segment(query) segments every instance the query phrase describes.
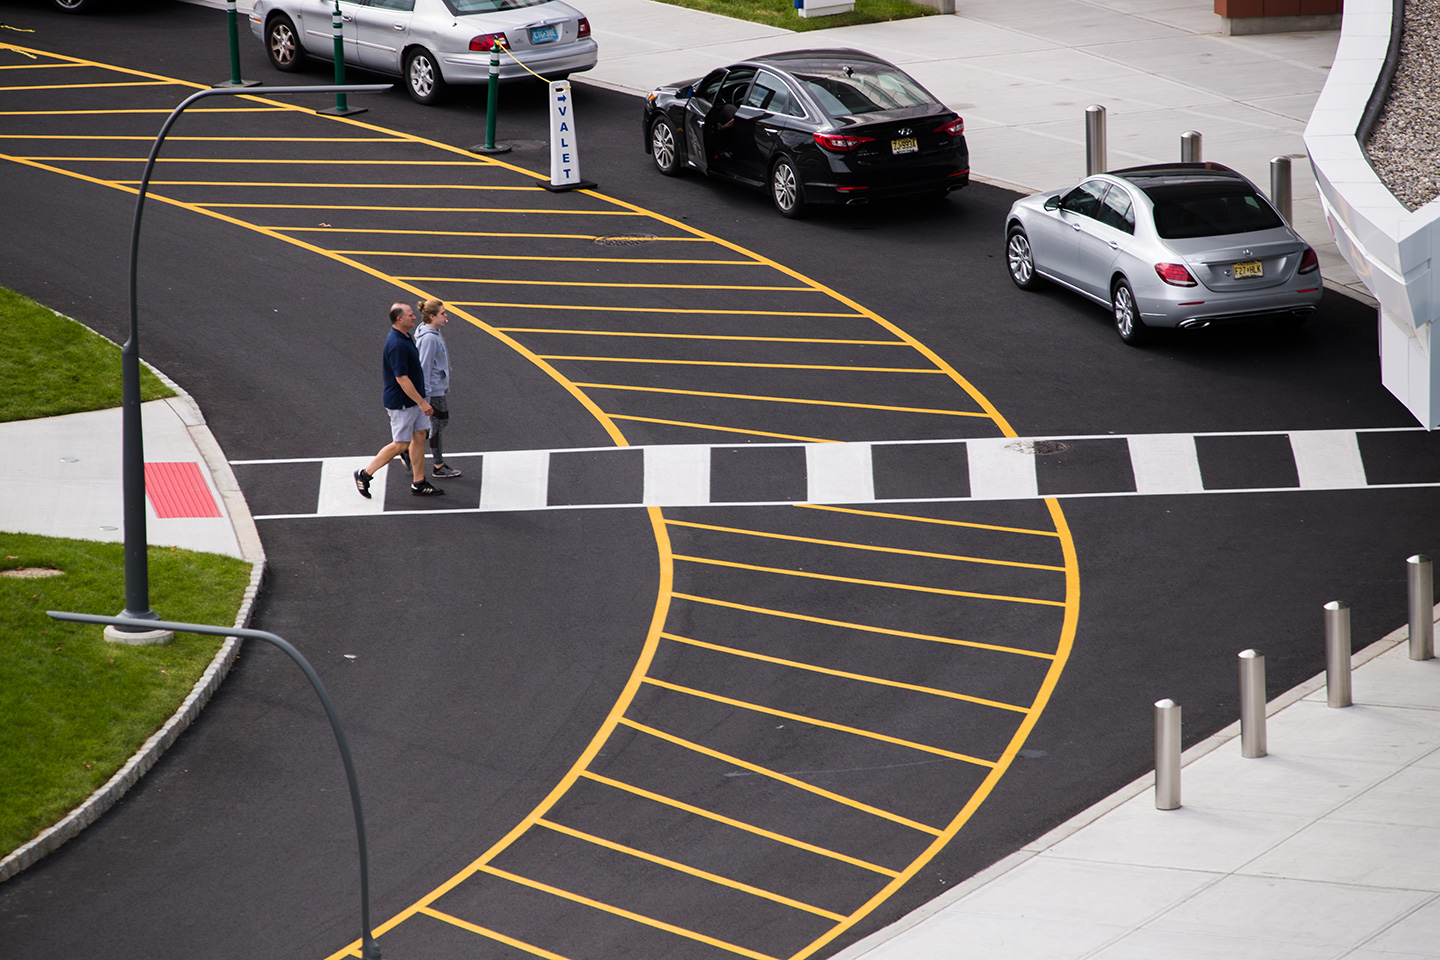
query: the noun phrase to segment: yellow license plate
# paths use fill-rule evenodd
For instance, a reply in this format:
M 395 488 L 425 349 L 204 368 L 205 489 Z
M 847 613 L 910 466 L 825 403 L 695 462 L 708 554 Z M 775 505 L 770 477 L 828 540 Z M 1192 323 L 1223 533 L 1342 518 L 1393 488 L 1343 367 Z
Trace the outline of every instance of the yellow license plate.
M 1238 279 L 1263 276 L 1262 262 L 1258 261 L 1235 263 L 1232 268 L 1232 274 L 1233 278 Z
M 901 138 L 892 141 L 892 154 L 896 155 L 914 152 L 918 152 L 918 139 L 914 138 Z

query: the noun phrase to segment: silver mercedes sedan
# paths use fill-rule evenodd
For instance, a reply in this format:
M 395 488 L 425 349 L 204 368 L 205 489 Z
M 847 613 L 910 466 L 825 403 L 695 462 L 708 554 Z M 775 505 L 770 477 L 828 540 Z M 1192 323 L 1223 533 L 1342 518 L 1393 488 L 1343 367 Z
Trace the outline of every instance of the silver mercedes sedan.
M 1006 258 L 1011 279 L 1022 289 L 1032 289 L 1044 278 L 1110 308 L 1119 336 L 1129 345 L 1144 342 L 1151 328 L 1201 328 L 1217 324 L 1276 317 L 1296 325 L 1315 312 L 1323 291 L 1316 253 L 1283 219 L 1249 179 L 1216 162 L 1140 166 L 1088 177 L 1065 193 L 1038 193 L 1014 202 L 1006 220 Z
M 587 17 L 561 0 L 340 0 L 345 63 L 368 71 L 402 77 L 412 98 L 425 105 L 440 99 L 447 84 L 482 84 L 488 82 L 491 49 L 501 46 L 499 78 L 509 79 L 527 76 L 527 68 L 551 81 L 594 68 L 598 50 Z M 253 33 L 264 43 L 272 65 L 282 71 L 298 70 L 308 55 L 327 60 L 334 59 L 333 0 L 256 0 L 250 19 Z

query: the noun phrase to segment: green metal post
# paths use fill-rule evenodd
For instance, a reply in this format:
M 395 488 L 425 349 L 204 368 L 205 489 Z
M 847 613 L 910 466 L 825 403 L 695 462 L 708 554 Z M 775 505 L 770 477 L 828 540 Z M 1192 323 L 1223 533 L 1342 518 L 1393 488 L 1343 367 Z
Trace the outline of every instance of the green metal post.
M 495 135 L 498 107 L 499 71 L 499 59 L 502 46 L 497 42 L 491 46 L 487 92 L 486 133 L 484 144 L 470 147 L 471 152 L 483 154 L 501 154 L 510 152 L 510 145 L 495 145 Z
M 335 82 L 337 86 L 345 85 L 343 24 L 339 0 L 335 0 L 332 21 L 334 45 Z M 347 113 L 346 95 L 342 92 L 336 92 L 336 113 Z
M 227 0 L 227 11 L 232 85 L 239 86 L 242 82 L 240 70 L 238 29 L 237 19 L 238 15 L 236 0 Z

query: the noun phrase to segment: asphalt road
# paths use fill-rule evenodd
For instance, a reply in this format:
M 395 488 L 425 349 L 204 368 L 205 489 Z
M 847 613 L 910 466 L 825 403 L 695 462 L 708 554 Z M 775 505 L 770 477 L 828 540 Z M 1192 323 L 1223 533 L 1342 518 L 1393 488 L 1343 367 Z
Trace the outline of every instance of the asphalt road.
M 500 840 L 562 780 L 622 693 L 651 620 L 662 562 L 644 510 L 600 510 L 263 522 L 271 568 L 256 625 L 295 640 L 318 665 L 352 731 L 370 823 L 377 919 L 405 910 Z M 977 183 L 945 203 L 826 212 L 800 223 L 779 219 L 762 195 L 696 179 L 659 177 L 639 148 L 637 99 L 579 86 L 583 173 L 606 193 L 769 258 L 879 314 L 959 370 L 1022 436 L 1408 427 L 1408 415 L 1379 386 L 1373 311 L 1333 294 L 1301 336 L 1237 329 L 1124 348 L 1101 311 L 1055 290 L 1030 295 L 1012 288 L 1001 261 L 1000 219 L 1014 196 Z M 1236 717 L 1234 653 L 1251 646 L 1266 654 L 1272 696 L 1321 669 L 1320 604 L 1337 597 L 1352 602 L 1357 646 L 1404 620 L 1404 556 L 1437 549 L 1435 494 L 1428 489 L 1066 500 L 1081 587 L 1072 652 L 1022 752 L 956 837 L 907 883 L 825 951 L 894 919 L 1143 773 L 1149 764 L 1151 702 L 1167 695 L 1185 704 L 1188 743 Z M 353 846 L 340 771 L 302 680 L 274 655 L 251 648 L 198 723 L 119 806 L 65 849 L 0 888 L 0 940 L 14 957 L 71 957 L 96 947 L 131 957 L 330 956 L 357 933 Z M 186 210 L 152 204 L 142 256 L 143 354 L 195 395 L 227 455 L 235 461 L 366 455 L 384 440 L 372 373 L 394 284 Z M 782 957 L 819 932 L 740 895 L 576 839 L 575 830 L 639 848 L 647 838 L 686 862 L 743 864 L 747 882 L 846 909 L 873 891 L 861 869 L 819 869 L 812 853 L 715 832 L 694 820 L 631 819 L 633 800 L 592 779 L 576 784 L 549 815 L 573 832 L 533 831 L 493 862 L 531 886 L 469 876 L 438 902 L 449 916 L 507 916 L 538 939 L 549 928 L 575 932 L 567 956 L 675 955 L 675 940 L 624 920 L 598 926 L 571 902 L 545 898 L 536 882 L 614 899 L 619 876 L 639 913 L 692 917 L 692 931 Z M 924 823 L 944 822 L 974 783 L 954 759 L 924 761 L 879 742 L 862 770 L 785 766 L 797 759 L 854 759 L 827 731 L 794 736 L 716 700 L 673 699 L 710 681 L 737 699 L 766 691 L 819 716 L 845 693 L 670 641 L 661 648 L 632 714 L 733 755 L 757 743 L 779 770 Z M 118 339 L 123 326 L 130 195 L 6 161 L 1 281 Z M 815 618 L 907 617 L 1054 648 L 1058 614 L 1020 621 L 975 602 L 906 606 L 852 584 L 776 585 L 739 566 L 700 574 L 680 563 L 680 590 L 727 590 L 812 612 L 780 630 L 679 603 L 666 627 L 791 659 L 821 643 L 851 655 Z M 899 866 L 914 838 L 776 788 L 745 795 L 756 779 L 630 728 L 610 739 L 592 771 L 664 796 L 776 824 L 806 823 L 820 848 L 849 837 L 851 859 Z M 451 324 L 458 387 L 449 449 L 476 451 L 608 446 L 612 439 L 554 378 L 497 339 Z M 11 42 L 206 83 L 226 76 L 222 19 L 214 12 L 156 3 L 100 19 L 63 18 L 37 3 L 9 8 L 0 21 L 37 30 Z M 816 541 L 853 537 L 946 554 L 996 547 L 1018 562 L 1064 566 L 1049 547 L 997 547 L 987 534 L 936 525 L 934 534 L 844 528 L 810 511 L 771 507 L 668 511 L 674 552 L 760 566 L 760 558 L 715 527 L 763 529 L 795 538 L 764 563 L 812 570 Z M 363 122 L 462 147 L 483 138 L 483 93 L 427 110 L 396 92 L 367 99 Z M 986 684 L 993 696 L 1036 692 L 1036 671 L 894 646 L 894 666 L 914 685 Z M 837 408 L 819 420 L 768 409 L 746 415 L 749 429 L 895 439 L 964 434 L 923 417 L 877 421 Z M 954 720 L 913 699 L 854 696 L 833 717 L 914 743 Z M 494 956 L 515 951 L 422 915 L 382 937 L 388 956 Z M 505 87 L 499 137 L 517 145 L 510 162 L 542 171 L 547 131 L 538 89 Z M 626 408 L 631 442 L 745 443 L 741 433 L 678 429 L 659 420 L 704 420 L 721 406 Z M 774 391 L 769 372 L 690 369 L 676 376 L 710 393 Z M 934 517 L 973 523 L 1042 525 L 1044 509 L 979 504 L 936 508 Z M 236 467 L 251 499 L 279 503 L 309 468 Z M 920 406 L 926 390 L 877 375 L 845 390 Z M 650 271 L 650 283 L 724 275 L 725 266 L 673 264 Z M 909 556 L 890 569 L 895 581 L 938 583 L 950 577 Z M 244 76 L 277 80 L 250 37 L 243 37 Z M 588 268 L 541 264 L 513 279 L 588 278 Z M 1010 734 L 975 718 L 963 722 L 991 751 Z M 664 347 L 670 360 L 718 356 L 693 339 Z M 555 360 L 566 376 L 593 379 L 612 364 Z M 1050 573 L 1023 573 L 1037 598 L 1063 598 Z M 95 96 L 67 91 L 49 102 L 91 109 Z M 807 336 L 852 322 L 802 319 Z M 781 359 L 790 346 L 768 345 L 745 359 Z M 820 373 L 778 374 L 829 391 Z M 244 136 L 265 136 L 264 117 L 240 122 Z M 729 952 L 693 938 L 686 945 L 708 956 Z M 549 233 L 563 216 L 531 218 Z M 305 157 L 300 144 L 269 156 Z

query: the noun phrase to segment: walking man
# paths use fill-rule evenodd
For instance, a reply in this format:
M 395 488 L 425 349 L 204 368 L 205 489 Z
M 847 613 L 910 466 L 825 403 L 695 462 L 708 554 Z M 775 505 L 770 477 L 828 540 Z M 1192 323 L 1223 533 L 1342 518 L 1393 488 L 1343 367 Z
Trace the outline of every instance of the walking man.
M 413 309 L 407 303 L 397 302 L 390 309 L 391 330 L 387 337 L 382 359 L 383 388 L 382 401 L 390 420 L 392 442 L 382 447 L 367 468 L 355 471 L 354 478 L 359 493 L 368 500 L 372 497 L 369 488 L 374 475 L 398 455 L 407 453 L 412 475 L 411 494 L 418 496 L 444 495 L 442 490 L 433 486 L 424 478 L 425 460 L 424 446 L 432 408 L 421 393 L 424 377 L 418 350 L 411 336 L 417 322 Z

